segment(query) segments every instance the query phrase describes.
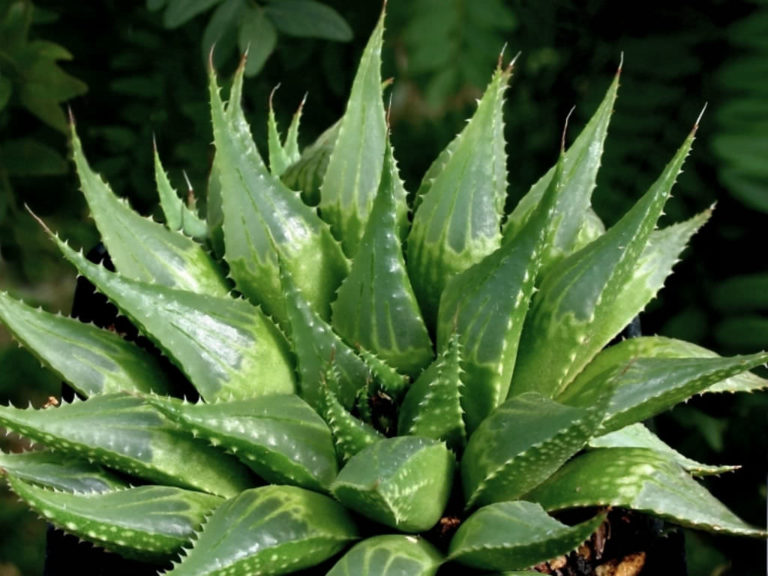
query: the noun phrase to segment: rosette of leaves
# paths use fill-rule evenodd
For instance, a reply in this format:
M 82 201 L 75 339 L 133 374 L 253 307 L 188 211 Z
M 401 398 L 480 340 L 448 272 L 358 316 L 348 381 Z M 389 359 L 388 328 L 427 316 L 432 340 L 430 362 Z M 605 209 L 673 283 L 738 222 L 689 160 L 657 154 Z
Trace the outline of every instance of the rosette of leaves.
M 193 403 L 176 397 L 157 356 L 109 331 L 29 307 L 7 295 L 0 296 L 0 316 L 17 338 L 80 393 L 76 402 L 43 409 L 0 408 L 0 423 L 47 449 L 1 456 L 11 489 L 52 524 L 108 550 L 156 563 L 163 573 L 177 575 L 302 574 L 428 576 L 449 565 L 466 574 L 522 570 L 576 548 L 602 524 L 608 507 L 627 507 L 702 530 L 761 538 L 767 534 L 742 522 L 693 478 L 725 470 L 685 459 L 639 423 L 692 395 L 757 390 L 767 383 L 748 371 L 768 360 L 768 353 L 726 358 L 679 340 L 645 336 L 605 347 L 654 296 L 689 239 L 709 214 L 658 230 L 656 222 L 692 143 L 695 127 L 642 198 L 614 227 L 604 231 L 589 204 L 618 84 L 617 76 L 590 122 L 511 214 L 503 214 L 508 162 L 501 111 L 512 66 L 498 65 L 473 117 L 428 170 L 415 197 L 412 219 L 388 137 L 380 73 L 383 14 L 364 52 L 345 113 L 331 138 L 295 159 L 297 119 L 284 140 L 270 120 L 270 169 L 257 151 L 240 104 L 244 67 L 239 68 L 225 104 L 212 69 L 209 98 L 216 148 L 206 220 L 191 210 L 172 191 L 157 157 L 157 183 L 166 225 L 136 215 L 89 167 L 73 128 L 73 153 L 82 188 L 117 272 L 92 263 L 51 232 L 63 255 L 180 370 L 201 398 Z M 318 206 L 312 208 L 282 182 L 297 164 L 321 170 Z M 582 522 L 569 525 L 558 512 L 584 508 Z M 312 164 L 306 156 L 324 149 L 325 161 Z

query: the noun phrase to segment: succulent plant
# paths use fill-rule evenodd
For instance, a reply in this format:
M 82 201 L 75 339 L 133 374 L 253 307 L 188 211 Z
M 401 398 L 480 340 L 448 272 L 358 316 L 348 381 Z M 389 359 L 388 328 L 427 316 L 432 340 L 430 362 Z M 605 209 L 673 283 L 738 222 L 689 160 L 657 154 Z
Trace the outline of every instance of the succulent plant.
M 638 337 L 607 346 L 654 297 L 690 238 L 708 218 L 708 212 L 659 230 L 656 224 L 691 145 L 695 127 L 650 189 L 620 221 L 606 231 L 589 204 L 618 87 L 618 74 L 588 125 L 510 214 L 504 214 L 508 159 L 503 132 L 503 101 L 513 67 L 500 62 L 472 118 L 430 167 L 413 197 L 400 180 L 389 138 L 380 77 L 383 14 L 363 54 L 344 117 L 315 143 L 299 153 L 297 113 L 284 141 L 269 111 L 269 169 L 258 152 L 240 104 L 244 66 L 239 68 L 225 104 L 212 68 L 210 96 L 215 148 L 206 219 L 178 199 L 156 155 L 156 181 L 166 224 L 139 216 L 90 169 L 72 124 L 73 157 L 85 196 L 116 271 L 92 262 L 49 231 L 64 255 L 155 347 L 139 346 L 113 331 L 30 307 L 6 294 L 0 295 L 0 317 L 18 339 L 79 393 L 74 402 L 38 409 L 0 408 L 0 423 L 46 449 L 0 456 L 11 489 L 54 526 L 126 557 L 146 560 L 177 576 L 315 573 L 333 576 L 433 575 L 442 567 L 456 566 L 465 574 L 522 570 L 574 549 L 598 529 L 610 507 L 629 508 L 702 530 L 764 538 L 765 532 L 745 524 L 692 478 L 731 469 L 693 462 L 664 443 L 640 422 L 696 394 L 759 390 L 767 383 L 749 370 L 768 361 L 768 353 L 726 358 L 692 344 L 664 337 Z M 161 365 L 169 359 L 184 376 L 181 389 Z M 566 523 L 559 511 L 584 508 L 579 524 Z

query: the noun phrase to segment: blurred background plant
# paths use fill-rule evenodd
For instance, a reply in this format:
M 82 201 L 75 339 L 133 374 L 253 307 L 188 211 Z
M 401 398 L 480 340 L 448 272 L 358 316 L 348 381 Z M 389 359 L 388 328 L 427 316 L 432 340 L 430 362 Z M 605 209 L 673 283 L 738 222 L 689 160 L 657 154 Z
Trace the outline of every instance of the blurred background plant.
M 709 105 L 694 151 L 667 210 L 669 220 L 681 220 L 717 201 L 715 213 L 658 299 L 643 316 L 643 331 L 690 339 L 725 354 L 768 349 L 768 274 L 761 251 L 768 210 L 768 7 L 766 0 L 704 0 L 695 3 L 582 1 L 464 0 L 389 0 L 383 71 L 395 80 L 390 89 L 392 136 L 407 189 L 414 191 L 429 163 L 461 127 L 482 91 L 505 43 L 509 53 L 522 52 L 506 107 L 511 205 L 554 161 L 565 116 L 574 104 L 573 135 L 592 113 L 624 54 L 622 84 L 594 203 L 597 212 L 609 225 L 645 190 L 707 101 Z M 273 102 L 278 122 L 283 128 L 308 92 L 302 120 L 301 145 L 309 144 L 341 115 L 356 61 L 382 7 L 379 0 L 352 3 L 341 0 L 146 0 L 146 4 L 103 0 L 84 3 L 45 0 L 0 0 L 0 287 L 50 309 L 69 311 L 75 278 L 22 209 L 25 203 L 78 245 L 92 246 L 97 240 L 67 161 L 65 106 L 71 106 L 92 165 L 142 213 L 156 213 L 152 157 L 153 136 L 176 189 L 186 190 L 185 172 L 203 209 L 212 151 L 204 68 L 212 45 L 215 63 L 224 79 L 232 72 L 242 51 L 250 53 L 245 107 L 262 150 L 266 150 L 266 113 L 271 90 L 281 82 Z M 713 480 L 709 488 L 745 519 L 765 526 L 768 394 L 694 402 L 655 421 L 658 431 L 689 456 L 711 462 L 744 464 L 741 472 Z M 0 491 L 0 576 L 41 574 L 44 526 Z M 691 576 L 765 574 L 764 543 L 687 535 Z M 0 332 L 0 400 L 39 405 L 58 392 L 59 383 Z M 0 450 L 18 449 L 10 437 L 0 440 Z

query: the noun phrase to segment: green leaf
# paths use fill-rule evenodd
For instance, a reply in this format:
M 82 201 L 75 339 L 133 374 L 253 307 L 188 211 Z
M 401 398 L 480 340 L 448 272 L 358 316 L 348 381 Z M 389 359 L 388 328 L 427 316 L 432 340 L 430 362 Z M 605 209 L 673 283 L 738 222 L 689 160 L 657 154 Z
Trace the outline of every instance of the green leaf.
M 73 319 L 31 308 L 4 293 L 0 293 L 0 318 L 17 339 L 32 351 L 38 358 L 52 369 L 84 396 L 121 391 L 137 391 L 167 393 L 170 389 L 170 385 L 158 361 L 145 351 L 124 340 L 117 334 Z
M 247 6 L 244 0 L 224 0 L 214 11 L 204 31 L 202 41 L 202 61 L 207 64 L 212 54 L 215 67 L 223 66 L 235 52 L 238 38 L 237 30 Z
M 438 350 L 442 348 L 452 332 L 456 330 L 463 346 L 462 361 L 463 377 L 462 402 L 467 428 L 470 433 L 499 405 L 506 399 L 513 372 L 523 325 L 534 290 L 543 253 L 552 240 L 554 207 L 561 192 L 562 156 L 561 160 L 546 192 L 535 212 L 512 242 L 508 242 L 473 266 L 453 277 L 448 283 L 441 297 L 438 318 Z
M 194 440 L 177 429 L 161 416 L 158 411 L 137 398 L 121 395 L 103 395 L 59 407 L 37 410 L 0 406 L 0 424 L 52 449 L 75 457 L 93 459 L 108 467 L 161 484 L 169 484 L 229 497 L 251 486 L 251 477 L 247 470 L 233 458 Z
M 296 286 L 289 272 L 281 268 L 282 290 L 286 298 L 290 323 L 291 343 L 296 360 L 299 377 L 299 388 L 301 397 L 317 410 L 323 413 L 324 393 L 322 388 L 327 366 L 333 361 L 338 378 L 331 382 L 334 394 L 345 408 L 350 409 L 353 405 L 358 391 L 363 384 L 367 382 L 370 375 L 368 367 L 350 346 L 346 345 L 325 321 L 312 308 Z
M 273 106 L 273 98 L 278 86 L 276 86 L 270 95 L 269 102 L 269 108 L 267 128 L 269 160 L 269 167 L 272 175 L 279 178 L 285 171 L 288 166 L 292 163 L 289 159 L 286 151 L 283 146 L 278 128 Z
M 350 273 L 342 283 L 332 306 L 332 324 L 337 333 L 349 342 L 367 349 L 396 369 L 411 376 L 416 376 L 433 358 L 432 345 L 421 315 L 407 273 L 399 235 L 397 214 L 406 212 L 404 196 L 397 193 L 404 190 L 396 185 L 398 177 L 390 149 L 388 145 L 378 194 L 375 199 L 366 230 L 351 266 Z
M 648 302 L 652 300 L 663 285 L 690 239 L 707 221 L 711 215 L 711 210 L 707 210 L 688 220 L 659 230 L 654 230 L 649 237 L 648 242 L 636 264 L 631 277 L 627 282 L 616 299 L 622 309 L 627 308 L 638 312 L 642 311 Z
M 271 20 L 267 17 L 266 10 L 257 5 L 251 5 L 241 15 L 238 34 L 238 45 L 241 51 L 247 55 L 244 71 L 245 75 L 249 77 L 255 75 L 261 70 L 276 46 L 277 40 L 277 32 Z
M 524 329 L 511 388 L 511 394 L 535 390 L 547 396 L 556 396 L 584 367 L 644 306 L 636 307 L 641 298 L 638 292 L 649 295 L 645 276 L 641 277 L 641 282 L 633 284 L 635 274 L 660 214 L 691 145 L 695 132 L 695 127 L 662 174 L 649 190 L 621 220 L 591 244 L 569 256 L 543 278 Z M 631 306 L 624 304 L 627 297 L 631 297 Z M 668 262 L 667 255 L 655 259 Z M 656 275 L 650 272 L 650 279 L 657 281 Z
M 625 340 L 601 351 L 568 388 L 563 397 L 567 397 L 571 392 L 582 388 L 600 374 L 612 369 L 620 369 L 639 359 L 648 358 L 721 358 L 716 353 L 690 342 L 659 336 L 644 336 Z M 750 392 L 768 388 L 768 381 L 750 372 L 742 372 L 724 379 L 706 388 L 706 392 L 712 393 L 723 392 Z
M 164 286 L 217 296 L 224 296 L 229 292 L 224 279 L 211 257 L 194 241 L 134 212 L 125 201 L 117 198 L 106 183 L 89 167 L 73 124 L 71 133 L 74 159 L 81 186 L 103 241 L 117 270 L 123 275 L 137 281 L 157 283 Z
M 591 439 L 588 445 L 592 448 L 611 448 L 618 447 L 647 448 L 662 453 L 674 461 L 691 474 L 696 476 L 715 475 L 735 470 L 740 466 L 713 466 L 700 463 L 684 456 L 665 443 L 642 424 L 638 423 L 620 429 L 603 436 Z
M 58 60 L 68 60 L 72 57 L 66 50 L 55 44 L 40 40 L 25 43 L 16 54 L 17 58 L 16 66 L 24 72 L 24 81 L 18 85 L 17 93 L 20 104 L 45 123 L 63 133 L 67 132 L 66 118 L 59 104 L 87 92 L 87 87 L 84 83 L 63 71 L 58 64 Z
M 384 438 L 378 431 L 368 424 L 356 418 L 348 411 L 341 404 L 333 391 L 332 387 L 338 388 L 335 366 L 331 365 L 326 372 L 326 379 L 323 383 L 322 415 L 331 430 L 337 456 L 341 462 L 346 462 L 353 456 L 367 447 Z
M 11 476 L 9 482 L 11 489 L 31 507 L 56 526 L 106 549 L 130 558 L 145 560 L 165 560 L 180 551 L 194 536 L 207 514 L 222 502 L 221 498 L 214 496 L 167 486 L 142 486 L 111 492 L 83 494 L 66 493 L 43 489 Z
M 173 29 L 180 26 L 193 18 L 199 14 L 208 10 L 213 6 L 222 1 L 220 0 L 169 0 L 163 16 L 163 24 L 165 28 Z
M 562 192 L 557 199 L 553 224 L 556 230 L 554 240 L 543 257 L 543 267 L 547 268 L 573 251 L 579 243 L 579 233 L 589 221 L 591 195 L 595 187 L 609 125 L 615 102 L 619 85 L 620 68 L 602 102 L 578 137 L 565 153 L 563 160 Z M 509 217 L 504 228 L 504 242 L 512 241 L 526 223 L 543 197 L 558 167 L 554 166 L 537 181 L 520 201 Z
M 269 394 L 294 393 L 295 379 L 287 342 L 277 327 L 257 308 L 243 300 L 207 296 L 129 280 L 90 262 L 81 253 L 75 252 L 56 237 L 56 242 L 66 258 L 103 293 L 146 335 L 172 359 L 206 400 L 247 398 Z
M 221 505 L 207 521 L 192 550 L 188 551 L 182 561 L 166 574 L 176 576 L 204 576 L 224 573 L 235 576 L 291 574 L 301 569 L 313 566 L 331 557 L 343 549 L 347 543 L 357 538 L 357 532 L 353 522 L 343 507 L 328 497 L 296 487 L 272 485 L 248 490 Z
M 238 289 L 250 299 L 259 304 L 287 330 L 289 325 L 285 308 L 285 297 L 280 283 L 278 256 L 312 307 L 325 319 L 330 316 L 330 303 L 339 284 L 347 271 L 347 262 L 325 223 L 321 221 L 315 210 L 303 204 L 300 197 L 268 172 L 255 146 L 240 104 L 243 76 L 242 66 L 237 73 L 226 112 L 219 96 L 215 78 L 211 73 L 210 84 L 217 172 L 221 187 L 225 256 Z
M 324 220 L 330 223 L 333 233 L 340 241 L 347 256 L 353 257 L 357 251 L 367 223 L 378 188 L 385 154 L 386 126 L 382 92 L 381 69 L 381 52 L 384 23 L 384 10 L 364 51 L 355 77 L 345 113 L 340 122 L 339 132 L 321 185 L 320 211 Z
M 331 155 L 334 149 L 340 126 L 340 122 L 337 122 L 320 135 L 313 144 L 305 148 L 298 161 L 288 167 L 282 177 L 283 182 L 289 187 L 301 192 L 303 200 L 309 205 L 316 206 L 320 201 L 320 190 Z
M 155 179 L 161 206 L 165 217 L 167 227 L 173 231 L 181 231 L 186 235 L 200 242 L 204 241 L 208 234 L 206 222 L 199 217 L 196 212 L 185 205 L 173 188 L 161 162 L 156 145 L 154 151 L 154 161 Z
M 538 502 L 548 511 L 574 507 L 617 506 L 629 508 L 664 518 L 681 525 L 709 531 L 762 538 L 766 538 L 768 533 L 745 524 L 688 475 L 670 458 L 655 451 L 641 448 L 604 448 L 588 452 L 571 461 L 546 482 L 525 497 L 530 500 Z
M 640 358 L 602 373 L 590 380 L 580 380 L 569 387 L 558 399 L 579 406 L 589 406 L 592 402 L 596 391 L 610 387 L 616 390 L 605 412 L 605 417 L 600 427 L 601 433 L 606 433 L 646 419 L 706 390 L 714 384 L 768 362 L 768 352 L 751 355 L 722 358 Z
M 428 368 L 423 371 L 409 389 L 399 409 L 398 434 L 422 436 L 445 441 L 452 450 L 460 453 L 466 444 L 467 436 L 464 420 L 464 412 L 461 405 L 461 394 L 463 386 L 460 362 L 462 348 L 457 335 L 453 335 L 445 349 Z
M 357 544 L 342 557 L 327 574 L 327 576 L 434 576 L 443 561 L 442 554 L 427 541 L 419 537 L 400 535 L 382 535 L 368 538 Z
M 452 485 L 455 463 L 454 455 L 443 444 L 431 439 L 412 436 L 405 436 L 381 440 L 353 456 L 339 474 L 332 487 L 333 495 L 347 507 L 370 519 L 403 532 L 421 532 L 429 529 L 437 523 L 445 508 Z
M 506 157 L 504 146 L 502 106 L 504 92 L 511 74 L 511 68 L 498 69 L 495 73 L 472 118 L 464 129 L 439 156 L 428 170 L 417 193 L 420 202 L 415 212 L 407 246 L 408 270 L 428 326 L 435 326 L 440 297 L 448 281 L 498 248 L 501 243 L 500 226 L 506 194 Z
M 31 138 L 5 139 L 0 146 L 0 162 L 9 176 L 40 176 L 61 175 L 67 173 L 67 162 L 58 150 Z M 0 94 L 0 109 L 2 109 L 2 94 Z M 0 80 L 0 92 L 2 89 L 1 78 Z
M 337 472 L 336 455 L 329 428 L 311 407 L 295 395 L 272 395 L 226 403 L 206 404 L 192 404 L 171 398 L 147 397 L 146 401 L 156 407 L 185 430 L 233 454 L 267 482 L 274 484 L 290 484 L 321 491 L 328 489 Z
M 601 514 L 578 525 L 568 526 L 548 516 L 540 505 L 523 501 L 493 503 L 478 510 L 462 523 L 450 543 L 449 559 L 474 568 L 502 570 L 523 569 L 568 553 L 576 548 L 591 536 L 604 521 L 605 515 Z
M 126 481 L 105 470 L 99 465 L 90 463 L 86 460 L 48 451 L 33 451 L 34 452 L 4 454 L 0 452 L 0 467 L 13 477 L 31 483 L 59 491 L 81 493 L 96 493 L 111 491 L 128 487 Z
M 280 32 L 290 36 L 318 38 L 345 42 L 350 41 L 353 37 L 352 29 L 338 12 L 331 7 L 312 0 L 278 0 L 269 2 L 266 7 L 266 13 Z
M 492 413 L 477 429 L 470 438 L 461 463 L 462 484 L 467 507 L 518 498 L 545 480 L 573 455 L 583 448 L 599 426 L 610 393 L 605 393 L 585 409 L 555 402 L 537 393 L 529 392 L 509 399 Z

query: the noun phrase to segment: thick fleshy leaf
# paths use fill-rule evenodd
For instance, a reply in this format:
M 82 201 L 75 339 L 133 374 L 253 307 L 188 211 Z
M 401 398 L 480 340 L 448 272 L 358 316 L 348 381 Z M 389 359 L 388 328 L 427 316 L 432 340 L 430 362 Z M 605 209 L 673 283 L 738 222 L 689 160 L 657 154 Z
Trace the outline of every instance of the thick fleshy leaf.
M 448 558 L 459 563 L 481 569 L 509 570 L 522 569 L 570 552 L 588 539 L 604 520 L 605 515 L 601 514 L 580 524 L 568 526 L 549 516 L 539 504 L 522 501 L 510 501 L 492 504 L 479 509 L 463 522 L 451 541 Z
M 102 292 L 148 337 L 170 356 L 204 398 L 210 402 L 218 399 L 243 398 L 272 394 L 286 394 L 295 392 L 295 377 L 287 343 L 278 328 L 257 308 L 243 300 L 220 298 L 176 290 L 126 279 L 90 262 L 80 253 L 75 252 L 60 240 L 56 240 L 65 257 Z
M 557 229 L 553 242 L 544 255 L 543 264 L 545 268 L 572 252 L 580 243 L 579 234 L 589 234 L 585 227 L 591 229 L 593 222 L 589 209 L 591 195 L 595 187 L 605 141 L 619 86 L 620 68 L 602 101 L 588 123 L 574 142 L 565 153 L 563 160 L 562 194 L 558 197 L 552 225 Z M 555 165 L 530 188 L 530 190 L 520 201 L 507 220 L 504 230 L 504 242 L 509 241 L 515 237 L 533 213 L 551 182 L 556 171 Z
M 297 111 L 293 117 L 284 143 L 283 143 L 279 132 L 272 102 L 277 86 L 271 94 L 269 101 L 268 128 L 268 140 L 269 162 L 270 171 L 272 175 L 279 178 L 285 171 L 287 167 L 295 163 L 300 159 L 300 155 L 298 145 L 298 133 L 301 115 L 304 102 L 302 101 Z
M 659 336 L 643 336 L 625 340 L 601 351 L 576 379 L 573 384 L 574 389 L 578 389 L 585 383 L 589 382 L 602 373 L 628 364 L 642 358 L 719 358 L 720 356 L 712 351 L 692 343 L 676 339 Z M 762 378 L 751 372 L 742 372 L 720 381 L 706 388 L 706 392 L 710 393 L 725 392 L 750 392 L 768 388 L 768 380 Z
M 383 439 L 370 446 L 351 458 L 339 474 L 332 487 L 333 495 L 347 507 L 370 519 L 404 532 L 421 532 L 429 529 L 440 519 L 450 494 L 454 474 L 455 460 L 453 455 L 444 444 L 431 439 L 412 436 Z
M 768 361 L 768 352 L 727 358 L 640 358 L 601 373 L 591 380 L 579 379 L 560 396 L 559 400 L 573 405 L 590 406 L 597 391 L 611 386 L 616 390 L 604 413 L 604 419 L 600 427 L 601 433 L 607 433 L 646 419 L 706 390 L 715 383 L 764 364 Z
M 646 288 L 646 276 L 641 276 L 639 285 L 629 288 L 654 228 L 690 148 L 695 132 L 695 127 L 662 174 L 649 190 L 621 220 L 591 244 L 566 258 L 543 279 L 525 326 L 511 387 L 511 393 L 535 390 L 547 396 L 556 396 L 589 362 L 646 304 L 637 297 L 637 290 L 652 298 Z M 625 302 L 629 296 L 631 306 Z
M 340 282 L 347 272 L 347 262 L 326 224 L 321 221 L 315 210 L 303 204 L 298 194 L 290 190 L 276 177 L 269 173 L 257 150 L 241 107 L 243 69 L 239 67 L 225 112 L 214 74 L 210 74 L 210 90 L 217 172 L 222 203 L 225 256 L 238 289 L 255 303 L 259 304 L 287 330 L 288 323 L 279 275 L 278 255 L 311 305 L 324 318 L 330 317 L 330 303 Z
M 174 231 L 180 231 L 198 241 L 206 240 L 208 232 L 206 222 L 199 217 L 196 212 L 185 204 L 172 186 L 162 164 L 156 146 L 154 152 L 154 161 L 155 179 L 161 206 L 165 217 L 167 227 Z
M 448 283 L 441 297 L 438 319 L 438 349 L 442 349 L 453 330 L 458 333 L 462 346 L 463 389 L 461 401 L 469 434 L 499 405 L 506 399 L 515 364 L 520 337 L 535 285 L 543 253 L 552 238 L 553 208 L 561 192 L 562 154 L 561 160 L 547 190 L 535 212 L 512 242 L 508 242 L 473 266 L 452 278 Z
M 648 243 L 636 264 L 632 276 L 625 285 L 616 299 L 622 306 L 633 310 L 642 311 L 648 302 L 652 300 L 663 286 L 673 267 L 679 260 L 680 255 L 690 239 L 707 221 L 711 215 L 711 210 L 707 210 L 686 221 L 653 231 L 648 239 Z
M 462 484 L 467 507 L 518 498 L 545 480 L 569 458 L 583 448 L 600 424 L 610 393 L 605 393 L 588 407 L 580 408 L 557 403 L 537 393 L 530 392 L 512 398 L 495 410 L 478 428 L 470 438 L 461 463 Z
M 225 279 L 211 258 L 200 245 L 192 240 L 134 212 L 125 201 L 117 198 L 106 183 L 90 168 L 83 153 L 81 144 L 73 125 L 72 136 L 74 159 L 82 189 L 104 243 L 117 270 L 123 275 L 134 280 L 157 283 L 161 285 L 206 294 L 225 296 L 228 291 Z
M 106 492 L 128 487 L 127 482 L 107 471 L 97 464 L 91 464 L 87 460 L 75 458 L 69 455 L 46 451 L 34 451 L 23 453 L 0 454 L 0 468 L 16 478 L 38 485 L 60 491 L 81 493 Z
M 144 486 L 100 493 L 79 494 L 53 491 L 37 487 L 11 475 L 9 482 L 11 489 L 31 507 L 54 525 L 85 540 L 129 558 L 144 560 L 165 560 L 179 552 L 195 535 L 206 515 L 223 502 L 222 498 L 198 492 L 167 486 Z
M 668 456 L 643 448 L 603 448 L 588 452 L 571 461 L 543 484 L 525 497 L 540 504 L 549 511 L 575 507 L 619 506 L 644 512 L 667 519 L 681 525 L 716 532 L 723 532 L 738 535 L 766 538 L 768 533 L 750 526 L 743 522 L 693 479 Z
M 357 537 L 357 531 L 351 518 L 342 506 L 328 497 L 297 487 L 273 485 L 245 491 L 222 505 L 210 516 L 193 547 L 171 571 L 164 573 L 176 576 L 250 576 L 255 574 L 274 576 L 293 573 L 303 568 L 314 566 L 336 554 Z
M 337 292 L 337 298 L 332 306 L 332 324 L 337 333 L 347 341 L 372 351 L 380 358 L 401 372 L 414 376 L 430 362 L 433 356 L 432 345 L 423 320 L 407 273 L 398 229 L 397 206 L 401 205 L 405 213 L 405 196 L 399 194 L 395 183 L 399 179 L 388 144 L 379 190 L 374 202 L 366 230 L 351 266 L 350 272 Z
M 447 147 L 429 169 L 417 193 L 420 202 L 416 209 L 407 244 L 408 270 L 425 318 L 430 328 L 435 325 L 441 294 L 447 283 L 454 275 L 465 270 L 498 248 L 501 243 L 500 227 L 506 193 L 506 155 L 504 147 L 502 106 L 504 92 L 511 74 L 511 67 L 497 69 L 475 113 L 465 128 Z
M 370 425 L 356 418 L 347 410 L 341 404 L 333 391 L 332 387 L 338 387 L 332 382 L 336 377 L 333 365 L 327 372 L 326 380 L 323 386 L 323 405 L 322 414 L 332 433 L 337 456 L 341 462 L 346 462 L 353 456 L 367 447 L 383 439 L 382 435 Z
M 271 395 L 227 403 L 205 404 L 193 404 L 170 398 L 147 397 L 146 401 L 155 406 L 186 431 L 232 453 L 267 482 L 275 484 L 289 484 L 322 491 L 329 487 L 337 473 L 336 456 L 329 428 L 311 407 L 295 395 Z
M 292 346 L 297 362 L 300 396 L 321 413 L 325 395 L 322 388 L 327 368 L 332 360 L 335 365 L 338 378 L 328 384 L 338 386 L 332 390 L 344 407 L 349 409 L 353 406 L 357 392 L 368 380 L 371 372 L 360 358 L 311 307 L 295 284 L 288 271 L 281 268 L 282 287 L 286 297 L 288 315 L 290 322 Z
M 345 113 L 341 120 L 333 151 L 330 156 L 321 187 L 320 202 L 320 211 L 324 220 L 329 222 L 336 238 L 340 241 L 347 256 L 352 257 L 356 254 L 367 223 L 378 188 L 385 154 L 386 125 L 381 76 L 381 54 L 384 26 L 384 10 L 365 48 L 355 77 Z
M 321 134 L 313 144 L 304 149 L 299 160 L 288 167 L 282 176 L 282 181 L 292 189 L 300 191 L 304 202 L 315 207 L 320 201 L 320 190 L 331 155 L 335 146 L 341 123 L 337 122 Z
M 424 539 L 415 536 L 397 535 L 382 535 L 369 538 L 355 545 L 338 561 L 326 576 L 434 576 L 443 561 L 441 553 Z
M 422 436 L 445 441 L 452 450 L 459 452 L 465 447 L 467 436 L 464 421 L 464 412 L 461 405 L 461 396 L 463 385 L 460 361 L 462 349 L 457 335 L 450 339 L 446 348 L 427 369 L 423 371 L 409 389 L 399 409 L 398 434 Z
M 647 448 L 662 453 L 676 462 L 694 476 L 700 476 L 725 473 L 737 469 L 741 466 L 715 466 L 703 464 L 682 455 L 664 442 L 641 423 L 637 423 L 620 429 L 603 436 L 591 439 L 588 444 L 592 448 L 617 448 L 621 447 L 634 448 Z
M 93 459 L 110 468 L 155 482 L 194 489 L 229 497 L 249 487 L 252 481 L 249 472 L 234 458 L 194 440 L 167 421 L 158 411 L 137 398 L 124 395 L 100 395 L 85 401 L 78 401 L 55 408 L 37 410 L 0 406 L 0 425 L 54 450 L 79 458 Z
M 158 361 L 145 351 L 122 339 L 118 334 L 69 318 L 29 307 L 4 293 L 0 293 L 0 318 L 18 340 L 32 351 L 40 360 L 57 373 L 82 395 L 89 396 L 96 394 L 124 391 L 135 391 L 168 393 L 170 386 Z

